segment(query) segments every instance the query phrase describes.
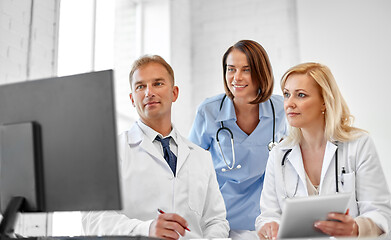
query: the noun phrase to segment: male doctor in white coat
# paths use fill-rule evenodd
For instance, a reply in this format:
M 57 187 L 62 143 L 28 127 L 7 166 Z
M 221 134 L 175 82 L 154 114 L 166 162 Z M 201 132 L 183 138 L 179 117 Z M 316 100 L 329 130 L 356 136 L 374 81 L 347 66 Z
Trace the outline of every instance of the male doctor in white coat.
M 171 106 L 178 98 L 178 87 L 174 85 L 174 73 L 169 64 L 162 58 L 156 55 L 150 56 L 146 55 L 136 60 L 130 73 L 130 82 L 132 91 L 130 98 L 140 117 L 130 130 L 123 133 L 119 136 L 119 151 L 122 179 L 123 210 L 119 212 L 109 211 L 83 214 L 83 226 L 86 234 L 101 235 L 140 235 L 156 237 L 164 239 L 193 238 L 223 238 L 228 237 L 229 225 L 226 219 L 226 214 L 224 202 L 218 186 L 213 165 L 210 154 L 181 136 L 171 122 Z M 169 143 L 169 149 L 163 143 L 166 138 Z

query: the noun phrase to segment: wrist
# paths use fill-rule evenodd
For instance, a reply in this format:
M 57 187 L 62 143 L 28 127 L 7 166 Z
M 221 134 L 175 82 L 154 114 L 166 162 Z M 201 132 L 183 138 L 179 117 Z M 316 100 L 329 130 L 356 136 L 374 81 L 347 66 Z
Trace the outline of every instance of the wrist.
M 357 222 L 355 221 L 354 220 L 352 232 L 352 236 L 358 236 L 359 232 L 359 228 Z

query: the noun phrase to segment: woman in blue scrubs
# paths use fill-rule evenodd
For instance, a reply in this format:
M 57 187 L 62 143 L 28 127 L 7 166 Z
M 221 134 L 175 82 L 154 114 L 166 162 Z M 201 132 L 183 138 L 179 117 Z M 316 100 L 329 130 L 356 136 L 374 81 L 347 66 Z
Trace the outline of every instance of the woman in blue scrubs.
M 206 99 L 199 107 L 190 133 L 189 139 L 201 147 L 210 151 L 212 156 L 219 184 L 227 209 L 227 218 L 231 227 L 230 237 L 234 239 L 257 239 L 254 226 L 256 217 L 260 214 L 260 197 L 263 185 L 264 175 L 269 152 L 269 143 L 278 141 L 286 134 L 286 122 L 284 114 L 282 96 L 272 95 L 274 79 L 270 62 L 267 53 L 259 43 L 249 40 L 242 40 L 229 47 L 222 58 L 225 93 Z M 231 138 L 233 136 L 234 143 L 232 149 Z M 217 141 L 216 136 L 220 142 L 221 150 Z M 224 130 L 218 130 L 224 126 Z

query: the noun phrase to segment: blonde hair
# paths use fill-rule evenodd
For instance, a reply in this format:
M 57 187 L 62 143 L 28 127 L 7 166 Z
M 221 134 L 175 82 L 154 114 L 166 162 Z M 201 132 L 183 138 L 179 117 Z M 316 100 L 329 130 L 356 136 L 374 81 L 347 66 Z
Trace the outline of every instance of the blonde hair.
M 358 138 L 358 133 L 365 132 L 364 130 L 352 126 L 354 121 L 354 117 L 350 113 L 349 109 L 344 99 L 330 70 L 327 66 L 317 63 L 310 63 L 303 63 L 290 68 L 283 76 L 281 80 L 281 88 L 283 92 L 288 77 L 293 74 L 305 74 L 315 80 L 315 82 L 321 87 L 321 93 L 326 109 L 324 114 L 325 118 L 325 131 L 324 129 L 325 136 L 328 141 L 339 141 L 343 142 Z M 300 128 L 290 127 L 290 132 L 288 138 L 287 138 L 289 142 L 299 143 L 302 136 Z

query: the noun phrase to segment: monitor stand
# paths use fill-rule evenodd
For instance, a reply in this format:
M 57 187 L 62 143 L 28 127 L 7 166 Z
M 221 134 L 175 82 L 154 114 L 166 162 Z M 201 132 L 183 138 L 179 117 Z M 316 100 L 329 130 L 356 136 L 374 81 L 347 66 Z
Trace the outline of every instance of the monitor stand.
M 3 216 L 3 218 L 0 224 L 0 235 L 3 240 L 3 237 L 14 238 L 15 236 L 14 229 L 15 231 L 15 224 L 17 219 L 17 215 L 21 210 L 25 201 L 26 200 L 22 197 L 13 197 L 9 203 Z

